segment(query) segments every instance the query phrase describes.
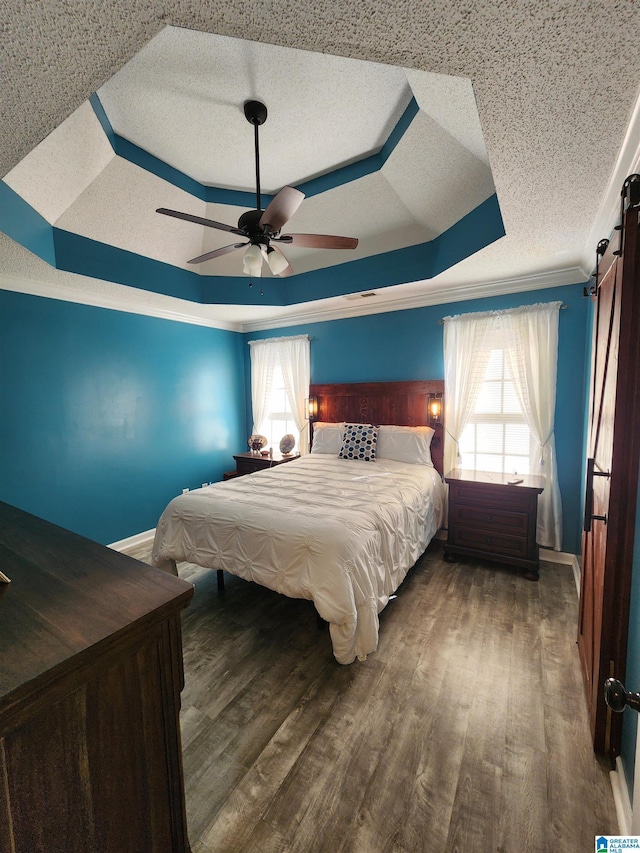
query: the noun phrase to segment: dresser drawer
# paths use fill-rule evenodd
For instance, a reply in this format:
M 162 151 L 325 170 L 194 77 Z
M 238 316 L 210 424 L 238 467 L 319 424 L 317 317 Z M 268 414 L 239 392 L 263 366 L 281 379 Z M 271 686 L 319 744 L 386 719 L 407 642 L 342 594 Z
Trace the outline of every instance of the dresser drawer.
M 529 530 L 529 514 L 522 512 L 514 512 L 488 507 L 468 506 L 463 504 L 454 506 L 452 516 L 456 531 L 461 526 L 486 529 L 500 533 L 504 533 L 526 537 Z
M 491 507 L 519 511 L 528 511 L 531 504 L 531 495 L 526 491 L 515 488 L 495 487 L 470 483 L 455 483 L 455 502 L 459 504 L 463 503 L 472 505 L 476 507 L 480 504 L 485 507 Z
M 528 555 L 528 545 L 526 537 L 521 537 L 472 528 L 463 528 L 457 530 L 454 544 L 465 548 L 474 549 L 480 552 L 491 553 L 518 558 L 526 559 Z

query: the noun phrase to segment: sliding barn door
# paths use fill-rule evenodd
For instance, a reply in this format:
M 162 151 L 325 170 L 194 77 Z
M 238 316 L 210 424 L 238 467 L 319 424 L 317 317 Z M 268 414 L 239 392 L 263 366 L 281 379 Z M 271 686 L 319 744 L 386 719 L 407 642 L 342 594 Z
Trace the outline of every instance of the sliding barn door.
M 640 442 L 640 206 L 632 206 L 638 186 L 632 185 L 633 197 L 626 186 L 622 233 L 617 231 L 598 266 L 593 333 L 590 399 L 578 645 L 590 717 L 594 750 L 613 759 L 620 753 L 621 715 L 611 713 L 603 699 L 603 683 L 609 676 L 624 679 L 625 669 Z M 640 685 L 628 685 L 629 689 L 636 690 Z

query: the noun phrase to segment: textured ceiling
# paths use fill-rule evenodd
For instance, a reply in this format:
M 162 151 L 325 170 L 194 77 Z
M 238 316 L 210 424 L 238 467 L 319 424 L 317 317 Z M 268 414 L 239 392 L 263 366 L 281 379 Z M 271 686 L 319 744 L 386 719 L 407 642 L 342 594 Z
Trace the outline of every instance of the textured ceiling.
M 380 238 L 376 199 L 399 208 L 397 230 L 391 216 L 384 237 L 395 247 L 394 230 L 406 234 L 411 219 L 410 245 L 445 228 L 442 212 L 428 211 L 423 198 L 436 196 L 440 167 L 412 182 L 404 165 L 416 156 L 433 164 L 439 154 L 425 143 L 440 134 L 456 144 L 455 175 L 464 175 L 464 159 L 490 167 L 507 235 L 432 279 L 388 287 L 376 297 L 380 306 L 401 307 L 426 298 L 444 301 L 483 292 L 581 280 L 590 270 L 601 223 L 605 225 L 622 178 L 612 177 L 636 103 L 640 78 L 640 16 L 637 2 L 451 3 L 256 2 L 248 6 L 234 2 L 47 2 L 4 5 L 0 109 L 3 116 L 0 167 L 5 178 L 52 131 L 65 134 L 65 146 L 51 146 L 42 163 L 57 167 L 56 193 L 23 185 L 47 220 L 67 229 L 112 228 L 125 241 L 134 239 L 131 223 L 117 218 L 129 188 L 133 202 L 157 190 L 137 186 L 151 180 L 111 154 L 93 131 L 87 98 L 98 90 L 115 132 L 203 184 L 245 188 L 252 183 L 245 150 L 251 155 L 251 130 L 232 103 L 236 94 L 264 99 L 271 111 L 261 139 L 265 189 L 302 181 L 378 150 L 412 95 L 421 111 L 399 145 L 397 159 L 371 178 L 373 202 L 366 186 L 339 187 L 333 206 L 329 193 L 306 199 L 295 219 L 295 229 L 350 234 L 346 203 L 353 204 L 372 233 L 359 234 L 365 255 Z M 0 285 L 21 288 L 29 280 L 73 296 L 79 292 L 114 305 L 121 299 L 136 310 L 157 307 L 205 321 L 250 322 L 341 310 L 335 297 L 292 308 L 200 306 L 52 269 L 3 235 L 0 244 Z M 169 65 L 153 47 L 162 46 L 165 25 L 193 30 L 190 63 L 172 55 Z M 190 224 L 177 222 L 170 263 L 181 264 L 212 237 L 188 233 Z M 351 126 L 337 147 L 333 128 L 304 136 L 304 111 L 317 104 L 318 114 L 333 113 L 337 129 Z M 204 32 L 263 43 L 246 52 L 242 74 L 233 71 L 235 41 L 216 38 L 214 54 Z M 281 145 L 291 145 L 297 172 L 287 172 L 286 158 L 276 158 L 265 132 L 272 127 Z M 460 88 L 472 84 L 480 120 L 459 108 Z M 231 222 L 242 209 L 207 203 L 205 215 Z M 101 225 L 87 188 L 103 193 Z M 318 267 L 317 259 L 299 257 L 297 271 Z M 154 128 L 159 103 L 171 119 Z M 149 255 L 159 238 L 140 233 Z M 328 60 L 333 60 L 333 77 L 323 86 Z M 158 203 L 178 208 L 183 198 L 173 197 Z M 287 127 L 278 127 L 278 112 L 287 109 Z M 369 61 L 354 72 L 348 58 Z M 450 192 L 450 210 L 465 192 Z M 416 70 L 402 73 L 370 62 Z M 157 227 L 138 218 L 140 232 Z M 228 130 L 237 142 L 230 148 L 225 141 Z M 227 113 L 216 121 L 213 104 Z M 301 119 L 292 133 L 297 103 Z M 294 99 L 287 89 L 298 81 Z M 364 310 L 350 301 L 349 311 Z

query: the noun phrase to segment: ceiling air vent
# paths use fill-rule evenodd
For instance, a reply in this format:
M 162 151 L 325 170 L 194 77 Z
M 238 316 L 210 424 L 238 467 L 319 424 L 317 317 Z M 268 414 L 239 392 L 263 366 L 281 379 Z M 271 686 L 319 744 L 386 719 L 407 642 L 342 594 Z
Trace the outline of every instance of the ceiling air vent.
M 343 298 L 350 301 L 358 300 L 361 298 L 365 298 L 374 297 L 378 294 L 372 291 L 371 292 L 367 292 L 355 294 L 348 295 Z

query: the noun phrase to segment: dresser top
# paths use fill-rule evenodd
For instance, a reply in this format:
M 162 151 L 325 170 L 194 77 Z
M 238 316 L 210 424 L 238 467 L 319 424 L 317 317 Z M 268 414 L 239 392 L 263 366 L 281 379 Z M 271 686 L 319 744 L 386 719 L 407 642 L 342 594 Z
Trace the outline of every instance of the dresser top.
M 513 474 L 509 473 L 505 474 L 492 472 L 476 471 L 469 469 L 460 469 L 456 468 L 447 474 L 445 478 L 445 482 L 461 482 L 481 484 L 485 485 L 508 486 L 511 488 L 526 489 L 532 489 L 542 492 L 545 486 L 545 477 L 534 475 Z M 517 479 L 523 481 L 515 484 L 508 483 L 513 479 Z
M 50 679 L 55 671 L 65 670 L 76 655 L 91 656 L 107 649 L 135 626 L 140 632 L 186 606 L 193 594 L 193 585 L 0 501 L 0 570 L 12 580 L 8 585 L 0 583 L 0 711 L 11 693 L 30 684 L 33 689 L 43 679 Z

